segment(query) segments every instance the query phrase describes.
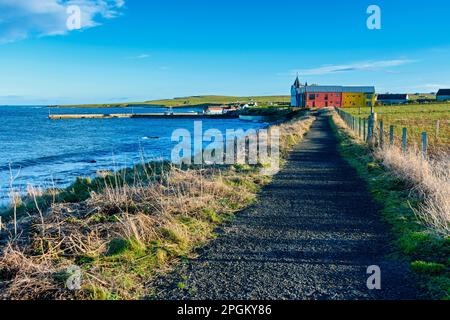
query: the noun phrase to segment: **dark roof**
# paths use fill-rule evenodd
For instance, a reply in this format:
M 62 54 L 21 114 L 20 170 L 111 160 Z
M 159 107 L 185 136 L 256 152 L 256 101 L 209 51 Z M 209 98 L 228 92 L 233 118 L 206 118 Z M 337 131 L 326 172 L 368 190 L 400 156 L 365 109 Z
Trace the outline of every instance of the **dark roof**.
M 300 83 L 299 78 L 297 75 L 295 82 L 294 83 L 294 87 L 299 88 L 301 86 Z
M 406 100 L 408 99 L 408 95 L 406 94 L 381 94 L 376 98 L 379 100 Z
M 437 96 L 450 96 L 450 89 L 440 89 L 437 94 Z

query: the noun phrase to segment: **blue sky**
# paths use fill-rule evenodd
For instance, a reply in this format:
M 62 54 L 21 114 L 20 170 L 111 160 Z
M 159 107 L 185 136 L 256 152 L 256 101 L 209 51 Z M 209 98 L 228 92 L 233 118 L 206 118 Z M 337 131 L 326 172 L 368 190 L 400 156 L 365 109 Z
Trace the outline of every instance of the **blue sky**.
M 49 0 L 0 0 L 0 104 L 44 104 L 136 101 L 192 95 L 214 94 L 233 95 L 259 95 L 288 94 L 296 73 L 310 83 L 350 85 L 375 85 L 378 92 L 432 92 L 441 87 L 450 87 L 450 27 L 449 20 L 450 2 L 442 0 L 415 1 L 397 0 L 343 0 L 339 1 L 267 0 L 77 0 L 70 1 Z M 67 17 L 66 5 L 77 4 L 82 10 L 82 30 L 68 31 L 65 26 Z M 367 9 L 373 3 L 381 8 L 382 30 L 370 30 L 366 27 Z

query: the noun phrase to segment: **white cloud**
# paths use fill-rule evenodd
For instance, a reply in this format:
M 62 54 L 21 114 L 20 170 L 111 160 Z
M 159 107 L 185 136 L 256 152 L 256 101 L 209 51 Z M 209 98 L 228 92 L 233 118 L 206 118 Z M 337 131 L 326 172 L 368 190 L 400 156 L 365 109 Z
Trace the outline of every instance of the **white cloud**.
M 145 59 L 150 57 L 150 55 L 146 54 L 142 54 L 138 56 L 137 55 L 136 59 Z
M 397 59 L 393 60 L 384 60 L 376 61 L 358 62 L 349 64 L 335 65 L 328 65 L 316 68 L 308 69 L 303 69 L 295 70 L 291 71 L 290 75 L 294 75 L 298 73 L 303 76 L 308 76 L 323 75 L 337 73 L 345 73 L 359 71 L 379 71 L 384 70 L 391 67 L 396 67 L 415 62 L 414 60 L 404 59 Z
M 139 60 L 146 59 L 152 57 L 148 54 L 141 54 L 139 55 L 126 57 L 126 59 L 131 60 Z
M 43 36 L 60 35 L 66 34 L 70 31 L 67 28 L 67 20 L 69 16 L 67 12 L 67 7 L 73 5 L 79 6 L 81 10 L 81 29 L 93 27 L 101 24 L 102 19 L 111 19 L 116 17 L 120 14 L 120 10 L 125 4 L 124 0 L 0 0 L 0 43 L 14 42 L 35 36 L 39 37 Z

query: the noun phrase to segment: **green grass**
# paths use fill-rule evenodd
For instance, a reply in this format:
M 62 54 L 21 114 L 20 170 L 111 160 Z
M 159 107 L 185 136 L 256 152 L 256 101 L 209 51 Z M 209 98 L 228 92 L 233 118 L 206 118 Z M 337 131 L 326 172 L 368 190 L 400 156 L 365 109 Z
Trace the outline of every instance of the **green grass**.
M 416 104 L 396 106 L 378 106 L 374 108 L 379 120 L 383 120 L 386 129 L 387 131 L 390 125 L 395 125 L 395 135 L 400 138 L 402 133 L 402 128 L 406 127 L 408 130 L 408 139 L 410 143 L 419 143 L 422 131 L 429 134 L 430 143 L 449 146 L 450 142 L 450 103 L 443 103 L 441 104 Z M 370 115 L 370 108 L 361 108 L 361 115 L 358 108 L 344 108 L 343 110 L 355 116 L 366 118 Z M 435 139 L 435 134 L 436 124 L 439 119 L 440 127 L 438 139 Z
M 129 107 L 135 105 L 156 106 L 189 107 L 196 107 L 208 105 L 217 105 L 239 103 L 243 103 L 256 102 L 261 105 L 265 105 L 290 104 L 290 96 L 250 96 L 246 97 L 211 95 L 206 95 L 204 96 L 199 96 L 183 97 L 171 99 L 155 100 L 140 102 L 132 102 L 112 104 L 96 104 L 74 105 L 63 105 L 58 107 L 76 107 L 97 108 L 120 107 Z
M 430 299 L 450 299 L 450 237 L 443 237 L 433 234 L 419 222 L 412 209 L 418 205 L 421 200 L 413 196 L 405 181 L 395 179 L 374 159 L 366 145 L 360 144 L 351 139 L 346 133 L 336 127 L 335 123 L 330 119 L 340 142 L 339 150 L 343 157 L 356 169 L 358 173 L 366 182 L 374 198 L 380 204 L 382 217 L 390 224 L 395 240 L 394 244 L 397 249 L 393 256 L 402 259 L 406 259 L 411 264 L 411 268 L 417 276 L 420 284 Z

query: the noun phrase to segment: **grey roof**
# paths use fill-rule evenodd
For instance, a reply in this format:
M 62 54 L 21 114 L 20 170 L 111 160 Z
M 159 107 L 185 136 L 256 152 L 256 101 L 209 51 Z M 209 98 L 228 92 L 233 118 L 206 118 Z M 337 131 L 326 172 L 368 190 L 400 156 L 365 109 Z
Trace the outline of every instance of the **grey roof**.
M 375 87 L 371 86 L 343 86 L 342 88 L 342 92 L 357 93 L 363 93 L 374 94 L 375 92 Z
M 375 92 L 375 87 L 363 86 L 306 86 L 308 87 L 303 87 L 301 88 L 301 92 L 315 93 L 340 93 L 344 92 L 355 93 L 363 93 L 374 94 Z
M 325 92 L 329 92 L 331 93 L 338 92 L 338 93 L 342 92 L 342 87 L 338 86 L 307 86 L 309 87 L 305 87 L 306 91 L 307 92 L 312 93 Z

